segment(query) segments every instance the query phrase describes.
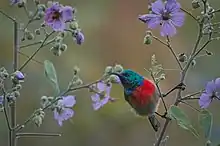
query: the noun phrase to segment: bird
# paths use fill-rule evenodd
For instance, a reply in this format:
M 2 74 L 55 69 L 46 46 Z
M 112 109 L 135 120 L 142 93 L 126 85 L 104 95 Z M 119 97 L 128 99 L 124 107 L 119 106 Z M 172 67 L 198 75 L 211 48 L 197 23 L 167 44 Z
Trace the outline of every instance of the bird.
M 139 116 L 147 117 L 149 121 L 155 132 L 157 132 L 158 131 L 160 127 L 160 123 L 156 117 L 157 111 L 159 105 L 161 100 L 160 95 L 155 84 L 150 80 L 146 78 L 134 71 L 130 69 L 125 69 L 120 73 L 111 73 L 114 75 L 118 76 L 119 79 L 124 89 L 124 98 Z M 167 96 L 170 93 L 181 86 L 183 85 L 181 84 L 180 84 L 169 91 L 165 94 L 163 94 L 163 97 Z

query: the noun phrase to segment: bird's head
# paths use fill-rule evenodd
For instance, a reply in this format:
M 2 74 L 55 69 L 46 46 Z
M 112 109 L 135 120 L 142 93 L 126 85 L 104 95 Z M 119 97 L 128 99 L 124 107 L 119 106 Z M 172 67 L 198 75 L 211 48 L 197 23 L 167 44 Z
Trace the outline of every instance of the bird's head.
M 144 79 L 143 76 L 140 75 L 132 70 L 128 69 L 125 69 L 123 72 L 119 73 L 111 73 L 113 74 L 119 77 L 119 78 L 121 82 L 121 83 L 125 89 L 133 89 L 141 85 L 142 84 Z

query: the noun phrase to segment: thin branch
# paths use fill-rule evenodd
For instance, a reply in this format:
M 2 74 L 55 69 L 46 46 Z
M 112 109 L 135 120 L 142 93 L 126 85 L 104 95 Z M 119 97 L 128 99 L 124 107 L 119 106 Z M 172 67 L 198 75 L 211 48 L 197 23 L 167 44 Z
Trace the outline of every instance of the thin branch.
M 179 66 L 182 71 L 183 68 L 181 64 L 178 59 L 177 55 L 175 54 L 174 50 L 171 45 L 170 42 L 169 38 L 168 37 L 167 42 L 162 41 L 162 40 L 155 36 L 152 36 L 153 38 L 165 46 L 169 48 L 169 49 L 173 55 Z
M 46 36 L 42 43 L 36 51 L 31 55 L 29 59 L 25 61 L 23 65 L 19 68 L 19 72 L 20 71 L 26 67 L 26 66 L 35 56 L 41 49 L 43 46 L 44 48 L 44 44 L 49 37 L 54 33 L 54 31 L 52 32 L 48 35 Z
M 182 102 L 184 100 L 191 100 L 200 99 L 198 98 L 191 98 L 194 96 L 202 93 L 204 90 L 200 91 L 199 91 L 185 96 L 181 98 Z
M 210 14 L 211 14 L 215 13 L 220 12 L 220 9 L 216 9 L 218 10 L 215 10 L 209 13 Z
M 180 102 L 188 106 L 194 110 L 198 112 L 200 112 L 200 110 L 199 110 L 188 103 L 184 101 L 180 100 Z
M 2 88 L 3 96 L 4 98 L 3 99 L 4 113 L 6 121 L 9 131 L 10 131 L 12 130 L 9 120 L 8 110 L 7 112 L 8 105 L 5 103 L 7 102 L 6 93 L 4 86 Z
M 24 48 L 35 45 L 43 43 L 42 39 L 41 41 L 36 42 L 29 44 L 21 46 L 20 49 Z
M 192 13 L 188 11 L 183 8 L 180 8 L 180 9 L 191 17 L 198 23 L 198 19 L 194 16 L 193 15 Z
M 72 88 L 70 88 L 65 91 L 59 95 L 57 97 L 59 98 L 57 98 L 52 101 L 51 102 L 51 103 L 47 105 L 47 106 L 42 109 L 44 111 L 50 107 L 59 100 L 61 99 L 60 96 L 61 97 L 67 94 L 67 93 L 75 91 L 81 89 L 90 88 L 90 86 L 99 82 L 104 79 L 102 78 L 100 79 L 95 81 L 87 84 Z M 27 125 L 35 116 L 35 115 L 38 111 L 37 109 L 30 117 L 29 115 L 29 119 L 28 117 L 23 124 L 19 125 L 15 128 L 17 132 L 18 131 L 19 131 L 25 127 L 25 125 Z
M 163 98 L 163 95 L 162 94 L 159 86 L 158 83 L 157 84 L 155 78 L 152 73 L 151 71 L 150 73 L 152 78 L 156 86 L 158 91 L 163 104 L 165 109 L 166 114 L 167 112 L 167 107 L 165 102 Z M 149 71 L 145 68 L 144 69 L 145 71 Z
M 4 12 L 1 10 L 0 9 L 0 13 L 7 17 L 9 19 L 14 22 L 17 21 L 15 19 L 8 15 Z
M 26 54 L 20 51 L 19 50 L 19 54 L 25 57 L 29 58 L 31 57 Z M 43 65 L 43 63 L 35 59 L 33 59 L 31 60 L 39 64 Z
M 61 134 L 53 133 L 17 133 L 16 136 L 17 138 L 26 137 L 56 137 L 59 136 L 57 137 L 61 136 Z
M 179 60 L 178 59 L 178 58 L 175 52 L 174 51 L 174 50 L 171 45 L 169 36 L 167 36 L 167 43 L 168 47 L 173 55 L 181 70 L 183 70 L 183 68 Z

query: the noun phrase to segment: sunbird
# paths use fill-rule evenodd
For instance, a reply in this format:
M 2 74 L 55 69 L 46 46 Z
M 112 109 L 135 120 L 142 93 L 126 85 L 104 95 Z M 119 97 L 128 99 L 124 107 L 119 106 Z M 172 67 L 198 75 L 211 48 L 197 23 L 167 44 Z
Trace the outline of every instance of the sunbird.
M 143 116 L 147 116 L 150 123 L 154 130 L 157 132 L 160 127 L 160 123 L 157 119 L 155 115 L 159 115 L 163 117 L 167 115 L 161 115 L 157 113 L 157 109 L 159 105 L 160 101 L 160 97 L 161 98 L 155 85 L 153 82 L 145 78 L 139 74 L 134 71 L 129 69 L 126 69 L 122 71 L 124 72 L 118 73 L 111 73 L 113 74 L 119 77 L 119 78 L 124 89 L 124 97 L 125 99 L 136 112 L 138 115 Z M 165 94 L 162 95 L 162 98 L 166 96 L 170 93 L 176 89 L 185 89 L 184 86 L 186 86 L 182 83 L 176 86 L 170 90 Z

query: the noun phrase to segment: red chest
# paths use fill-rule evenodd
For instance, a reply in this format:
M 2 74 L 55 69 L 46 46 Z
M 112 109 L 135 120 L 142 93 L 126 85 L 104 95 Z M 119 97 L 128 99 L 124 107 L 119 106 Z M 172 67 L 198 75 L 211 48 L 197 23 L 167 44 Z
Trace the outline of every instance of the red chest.
M 142 85 L 138 87 L 133 91 L 131 100 L 132 104 L 141 105 L 139 106 L 144 105 L 145 105 L 149 103 L 151 101 L 155 94 L 155 86 L 151 81 L 145 80 L 144 81 Z

